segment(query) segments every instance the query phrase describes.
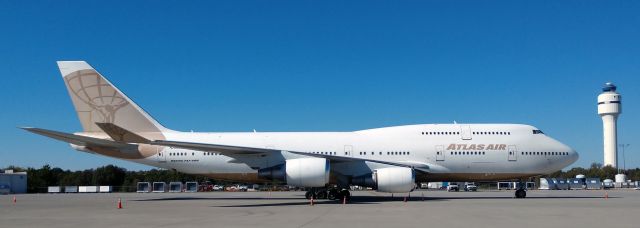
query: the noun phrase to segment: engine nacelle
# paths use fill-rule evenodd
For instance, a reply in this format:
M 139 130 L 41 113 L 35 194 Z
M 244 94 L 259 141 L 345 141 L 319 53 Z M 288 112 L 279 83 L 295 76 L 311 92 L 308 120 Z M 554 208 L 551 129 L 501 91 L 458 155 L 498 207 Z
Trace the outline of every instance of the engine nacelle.
M 330 172 L 330 164 L 328 160 L 324 158 L 301 158 L 295 159 L 286 160 L 285 166 L 286 170 L 286 178 L 287 184 L 300 187 L 323 187 L 329 182 Z
M 329 182 L 330 168 L 330 164 L 328 160 L 324 158 L 301 158 L 297 159 L 292 159 L 286 160 L 284 164 L 258 170 L 258 176 L 265 179 L 285 181 L 289 185 L 300 187 L 324 187 Z
M 383 168 L 375 170 L 372 175 L 373 180 L 376 184 L 377 191 L 383 192 L 394 193 L 406 193 L 412 191 L 415 187 L 415 172 L 412 168 L 398 167 L 394 167 L 392 168 Z

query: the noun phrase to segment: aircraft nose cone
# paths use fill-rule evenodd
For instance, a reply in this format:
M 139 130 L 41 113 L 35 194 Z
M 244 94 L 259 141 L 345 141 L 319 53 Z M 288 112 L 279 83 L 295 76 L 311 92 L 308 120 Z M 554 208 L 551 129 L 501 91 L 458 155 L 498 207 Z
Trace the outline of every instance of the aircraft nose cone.
M 573 163 L 579 159 L 579 155 L 576 150 L 571 149 L 570 156 L 571 154 L 570 158 L 571 156 L 571 163 Z

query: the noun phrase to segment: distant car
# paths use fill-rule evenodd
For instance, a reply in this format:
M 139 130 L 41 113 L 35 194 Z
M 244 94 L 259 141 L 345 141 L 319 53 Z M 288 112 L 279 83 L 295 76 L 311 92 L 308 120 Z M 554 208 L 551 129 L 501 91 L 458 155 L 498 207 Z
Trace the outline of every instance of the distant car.
M 224 186 L 220 185 L 214 185 L 212 189 L 214 191 L 222 191 L 224 190 Z
M 613 181 L 609 179 L 605 179 L 602 183 L 603 188 L 606 189 L 614 188 L 615 186 L 614 182 Z
M 454 191 L 458 192 L 459 190 L 459 186 L 455 183 L 450 183 L 447 187 L 447 191 L 452 192 L 450 191 Z
M 639 187 L 633 188 L 636 190 L 640 190 L 640 185 Z
M 464 191 L 477 191 L 477 186 L 472 182 L 470 183 L 466 183 L 464 189 Z
M 244 185 L 236 185 L 235 187 L 236 191 L 246 191 L 248 190 L 248 186 Z

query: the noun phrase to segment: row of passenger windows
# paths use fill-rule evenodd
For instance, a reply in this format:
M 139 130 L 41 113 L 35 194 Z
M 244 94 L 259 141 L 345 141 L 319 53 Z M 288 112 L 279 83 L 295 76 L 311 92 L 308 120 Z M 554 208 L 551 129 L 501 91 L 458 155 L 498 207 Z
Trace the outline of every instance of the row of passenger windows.
M 422 132 L 422 135 L 460 135 L 460 132 Z M 472 132 L 473 135 L 510 135 L 510 132 Z
M 185 152 L 176 152 L 174 153 L 169 153 L 170 156 L 186 156 L 189 154 Z M 193 151 L 191 155 L 194 155 Z
M 546 155 L 552 156 L 557 155 L 566 156 L 570 154 L 567 152 L 521 152 L 521 155 L 539 155 L 548 156 Z
M 386 155 L 410 155 L 410 152 L 406 151 L 396 151 L 392 152 L 386 152 Z M 367 155 L 368 152 L 359 152 L 360 155 Z M 370 152 L 369 151 L 370 155 L 375 155 L 375 152 Z M 383 155 L 383 152 L 378 152 L 379 155 Z
M 169 156 L 186 156 L 189 154 L 185 152 L 175 152 L 173 153 L 169 153 Z M 216 155 L 221 155 L 218 153 L 204 152 L 203 155 L 207 156 Z M 162 153 L 158 153 L 158 156 L 162 156 Z M 192 152 L 191 155 L 194 156 L 195 154 L 196 153 Z
M 473 132 L 474 135 L 510 135 L 510 132 Z
M 331 155 L 336 155 L 336 152 L 311 152 L 309 153 L 316 154 Z
M 485 152 L 483 151 L 453 151 L 452 150 L 451 155 L 485 155 Z
M 461 133 L 459 132 L 422 132 L 422 135 L 458 135 Z

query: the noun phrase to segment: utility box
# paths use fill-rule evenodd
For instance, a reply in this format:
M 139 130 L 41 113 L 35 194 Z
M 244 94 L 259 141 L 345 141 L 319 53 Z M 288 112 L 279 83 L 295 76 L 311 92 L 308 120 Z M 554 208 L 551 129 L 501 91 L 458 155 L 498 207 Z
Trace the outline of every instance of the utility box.
M 569 184 L 566 179 L 562 178 L 556 178 L 557 182 L 556 184 L 559 190 L 568 190 L 569 188 Z
M 583 179 L 573 178 L 569 178 L 571 179 L 568 179 L 569 188 L 574 190 L 583 189 L 584 187 Z
M 102 193 L 108 193 L 112 192 L 112 186 L 99 186 L 99 192 Z
M 169 192 L 175 193 L 178 192 L 182 192 L 182 188 L 183 186 L 182 182 L 170 182 L 169 185 Z
M 185 192 L 197 192 L 198 190 L 198 183 L 196 182 L 186 182 Z
M 146 193 L 151 192 L 151 184 L 148 182 L 138 182 L 137 185 L 137 192 L 140 193 Z
M 601 189 L 602 185 L 599 178 L 586 178 L 585 184 L 586 182 L 586 188 L 590 190 L 597 190 Z
M 67 193 L 78 193 L 78 186 L 65 186 L 64 188 L 64 192 Z
M 153 182 L 152 188 L 152 192 L 157 193 L 162 193 L 166 192 L 166 183 L 164 182 Z
M 59 186 L 48 186 L 47 192 L 50 193 L 60 193 L 61 191 L 61 187 Z

